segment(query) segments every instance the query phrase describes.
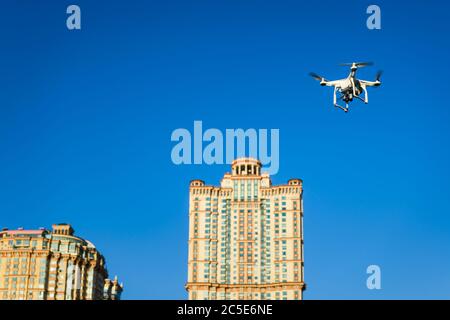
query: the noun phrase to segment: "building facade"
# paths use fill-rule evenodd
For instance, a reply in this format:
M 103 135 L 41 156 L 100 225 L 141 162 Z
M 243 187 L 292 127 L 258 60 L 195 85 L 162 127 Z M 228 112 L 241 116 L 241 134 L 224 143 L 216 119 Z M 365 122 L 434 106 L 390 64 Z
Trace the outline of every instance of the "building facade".
M 257 160 L 249 158 L 241 158 L 232 162 L 232 173 L 226 173 L 219 186 L 208 186 L 201 180 L 194 180 L 190 182 L 188 262 L 188 280 L 186 287 L 190 299 L 195 300 L 238 300 L 301 300 L 305 287 L 303 272 L 304 267 L 303 254 L 303 226 L 302 179 L 290 179 L 286 185 L 273 186 L 270 177 L 267 173 L 261 173 L 261 163 Z
M 38 230 L 13 230 L 3 229 L 0 233 L 0 300 L 98 300 L 109 299 L 114 300 L 119 299 L 123 286 L 117 283 L 117 277 L 114 281 L 109 280 L 104 258 L 91 242 L 76 236 L 72 227 L 67 224 L 55 224 L 51 231 L 42 228 Z

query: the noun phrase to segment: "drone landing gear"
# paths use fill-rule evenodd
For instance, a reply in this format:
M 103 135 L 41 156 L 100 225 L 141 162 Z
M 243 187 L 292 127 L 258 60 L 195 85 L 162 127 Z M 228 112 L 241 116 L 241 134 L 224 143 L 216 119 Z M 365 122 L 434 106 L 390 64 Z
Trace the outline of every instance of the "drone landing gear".
M 366 99 L 364 99 L 359 96 L 354 96 L 363 102 L 367 104 L 368 102 L 367 103 Z
M 348 105 L 345 106 L 347 107 L 343 107 L 337 104 L 334 104 L 335 107 L 339 108 L 345 112 L 348 112 Z
M 338 88 L 336 87 L 335 86 L 334 91 L 333 100 L 334 106 L 341 109 L 345 112 L 348 112 L 348 103 L 346 103 L 346 107 L 343 107 L 337 104 L 337 96 Z M 342 93 L 339 98 L 339 100 L 342 100 L 344 96 Z

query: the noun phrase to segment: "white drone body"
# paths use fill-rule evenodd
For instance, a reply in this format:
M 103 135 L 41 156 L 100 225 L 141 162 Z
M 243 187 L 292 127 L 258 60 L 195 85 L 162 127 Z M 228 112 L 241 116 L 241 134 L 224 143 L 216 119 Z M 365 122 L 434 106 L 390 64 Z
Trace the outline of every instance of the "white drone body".
M 334 106 L 339 108 L 347 112 L 349 108 L 348 103 L 355 98 L 359 99 L 367 104 L 368 102 L 368 96 L 367 87 L 376 87 L 381 85 L 380 77 L 383 72 L 379 71 L 376 76 L 375 81 L 370 81 L 358 79 L 355 77 L 357 68 L 367 66 L 373 64 L 369 62 L 356 62 L 349 64 L 341 64 L 350 66 L 350 72 L 347 78 L 338 80 L 330 81 L 314 73 L 309 73 L 312 77 L 319 81 L 321 86 L 334 86 L 334 91 L 333 100 Z M 344 101 L 346 105 L 345 107 L 341 106 L 337 103 L 338 99 Z M 364 98 L 360 96 L 364 91 Z M 339 92 L 339 98 L 337 95 Z

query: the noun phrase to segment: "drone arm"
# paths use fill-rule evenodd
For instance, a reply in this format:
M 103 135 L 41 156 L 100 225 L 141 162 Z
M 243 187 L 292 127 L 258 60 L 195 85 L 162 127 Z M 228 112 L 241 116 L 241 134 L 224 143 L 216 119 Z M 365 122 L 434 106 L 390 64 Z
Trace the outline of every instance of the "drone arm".
M 351 77 L 350 80 L 352 85 L 353 95 L 354 96 L 356 96 L 355 87 L 355 83 L 353 77 Z
M 369 87 L 378 86 L 381 84 L 380 81 L 372 81 L 360 80 L 360 83 L 366 87 L 369 86 Z
M 338 86 L 339 80 L 331 81 L 327 81 L 325 80 L 321 82 L 323 85 L 328 86 L 332 86 L 336 87 L 337 84 Z
M 336 98 L 337 87 L 334 87 L 333 100 L 334 105 L 336 106 L 337 104 L 337 96 Z
M 368 92 L 366 86 L 367 85 L 362 85 L 362 89 L 364 90 L 364 101 L 367 105 L 368 101 Z

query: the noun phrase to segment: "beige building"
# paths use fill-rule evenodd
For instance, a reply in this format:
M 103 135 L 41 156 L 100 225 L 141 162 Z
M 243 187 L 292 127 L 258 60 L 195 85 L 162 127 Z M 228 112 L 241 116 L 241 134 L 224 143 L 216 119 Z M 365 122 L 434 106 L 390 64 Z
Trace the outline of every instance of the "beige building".
M 0 300 L 86 300 L 119 299 L 123 286 L 118 283 L 117 279 L 109 280 L 104 258 L 90 241 L 75 236 L 73 228 L 67 224 L 55 224 L 51 232 L 42 228 L 38 230 L 13 230 L 3 229 L 0 233 Z
M 232 172 L 225 174 L 219 186 L 208 186 L 201 180 L 192 180 L 190 185 L 189 227 L 188 280 L 186 287 L 190 299 L 197 300 L 212 299 L 297 300 L 301 299 L 305 286 L 303 274 L 303 228 L 302 179 L 290 179 L 286 185 L 273 186 L 269 175 L 261 172 L 261 163 L 257 160 L 249 158 L 241 158 L 232 162 Z

